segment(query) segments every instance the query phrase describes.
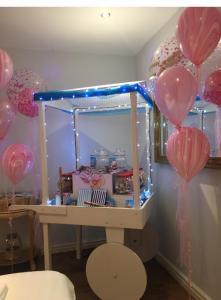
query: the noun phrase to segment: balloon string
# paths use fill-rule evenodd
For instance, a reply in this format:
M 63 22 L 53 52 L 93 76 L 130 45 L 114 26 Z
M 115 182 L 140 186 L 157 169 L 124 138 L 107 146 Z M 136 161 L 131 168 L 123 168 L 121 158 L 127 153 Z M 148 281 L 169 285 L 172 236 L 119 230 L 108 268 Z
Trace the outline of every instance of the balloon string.
M 10 196 L 9 192 L 7 188 L 7 181 L 6 176 L 4 172 L 4 170 L 2 166 L 2 163 L 1 166 L 1 174 L 3 190 L 0 191 L 3 192 L 5 199 L 7 208 L 9 207 L 10 201 Z M 8 135 L 7 135 L 4 140 L 6 145 L 8 142 Z
M 187 270 L 188 282 L 188 289 L 189 299 L 191 299 L 191 293 L 192 271 L 192 244 L 190 232 L 190 210 L 189 203 L 188 186 L 186 180 L 185 180 L 181 178 L 179 184 L 178 193 L 177 214 L 176 218 L 177 222 L 177 227 L 180 234 L 180 257 L 181 265 Z
M 34 164 L 32 172 L 32 177 L 31 175 L 32 181 L 32 196 L 37 197 L 37 191 L 38 189 L 36 177 L 37 177 L 36 166 L 36 158 L 37 154 L 36 147 L 36 116 L 35 118 L 31 118 L 30 116 L 29 120 L 30 124 L 29 125 L 29 135 L 28 140 L 29 138 L 31 148 L 34 155 Z
M 13 184 L 12 187 L 12 205 L 16 204 L 15 201 L 15 184 Z
M 181 125 L 176 125 L 175 127 L 179 132 L 181 129 Z
M 202 94 L 201 96 L 201 83 L 200 85 L 201 77 L 201 65 L 197 65 L 195 66 L 196 68 L 196 77 L 198 90 L 197 93 L 197 97 L 198 95 L 201 99 Z

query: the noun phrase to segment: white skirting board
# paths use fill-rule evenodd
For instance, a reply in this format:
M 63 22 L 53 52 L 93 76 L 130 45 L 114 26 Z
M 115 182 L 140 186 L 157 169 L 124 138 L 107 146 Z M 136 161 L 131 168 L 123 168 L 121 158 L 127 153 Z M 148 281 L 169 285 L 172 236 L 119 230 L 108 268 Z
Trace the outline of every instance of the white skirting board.
M 186 275 L 182 272 L 172 263 L 163 255 L 160 253 L 158 253 L 156 257 L 156 259 L 161 266 L 168 271 L 168 272 L 181 286 L 187 290 L 188 290 L 188 280 Z M 192 281 L 191 293 L 192 297 L 196 300 L 212 300 L 212 298 L 210 297 L 201 289 L 193 282 Z

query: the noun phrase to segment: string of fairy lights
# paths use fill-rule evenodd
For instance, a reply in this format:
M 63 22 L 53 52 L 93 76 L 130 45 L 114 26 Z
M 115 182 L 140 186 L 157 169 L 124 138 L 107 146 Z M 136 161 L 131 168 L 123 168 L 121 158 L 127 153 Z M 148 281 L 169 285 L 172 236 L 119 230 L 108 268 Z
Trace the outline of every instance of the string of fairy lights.
M 123 104 L 118 104 L 117 106 L 107 107 L 102 107 L 95 105 L 78 108 L 74 107 L 68 111 L 63 109 L 63 111 L 70 114 L 70 124 L 73 131 L 74 137 L 72 142 L 73 148 L 73 153 L 75 164 L 75 169 L 79 169 L 81 159 L 80 152 L 80 135 L 78 123 L 79 113 L 83 113 L 113 110 L 119 110 L 130 109 L 131 105 L 125 103 Z M 153 172 L 151 152 L 151 142 L 150 113 L 150 103 L 143 104 L 145 103 L 138 103 L 136 108 L 145 108 L 145 125 L 138 120 L 137 121 L 137 126 L 145 126 L 146 141 L 138 140 L 137 144 L 138 149 L 144 141 L 146 144 L 146 161 L 147 165 L 146 169 L 147 177 L 147 186 L 148 190 L 151 190 L 153 183 L 152 174 Z M 48 138 L 46 136 L 45 143 L 48 143 Z M 45 121 L 45 132 L 47 124 Z M 49 99 L 53 101 L 53 96 Z M 60 100 L 65 100 L 62 96 Z M 46 154 L 47 159 L 50 157 Z M 50 180 L 49 176 L 47 180 Z M 43 100 L 42 98 L 41 96 L 41 100 Z M 73 97 L 74 99 L 74 94 Z
M 147 169 L 146 167 L 147 173 L 147 182 L 148 188 L 150 191 L 153 185 L 153 179 L 152 172 L 153 174 L 152 158 L 151 151 L 152 153 L 151 144 L 151 135 L 150 120 L 151 116 L 150 112 L 150 108 L 148 104 L 146 104 L 145 107 L 145 124 L 141 124 L 141 123 L 138 119 L 137 122 L 137 126 L 145 126 L 146 142 L 146 155 Z M 77 119 L 79 113 L 84 112 L 107 111 L 107 108 L 99 108 L 95 107 L 97 106 L 91 106 L 93 107 L 89 107 L 82 109 L 75 109 L 73 113 L 72 121 L 71 122 L 73 126 L 75 145 L 75 153 L 76 169 L 78 168 L 80 164 L 79 163 L 81 159 L 80 152 L 80 136 Z M 116 107 L 114 107 L 108 108 L 109 110 L 124 109 L 128 109 L 130 108 L 130 104 L 123 104 Z M 137 146 L 139 149 L 143 141 L 138 141 Z M 141 105 L 137 107 L 139 107 L 143 108 L 145 106 Z

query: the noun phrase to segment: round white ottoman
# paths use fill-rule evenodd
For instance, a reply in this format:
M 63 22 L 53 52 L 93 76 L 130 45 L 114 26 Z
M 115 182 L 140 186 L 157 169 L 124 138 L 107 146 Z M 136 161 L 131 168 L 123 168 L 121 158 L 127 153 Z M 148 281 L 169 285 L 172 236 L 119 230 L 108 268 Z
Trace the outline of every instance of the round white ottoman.
M 76 300 L 75 292 L 74 287 L 72 283 L 65 275 L 55 271 L 36 271 L 32 272 L 28 272 L 9 274 L 0 276 L 0 286 L 2 289 L 2 299 L 1 296 L 1 291 L 0 294 L 0 300 L 31 300 L 29 299 L 36 300 Z M 7 293 L 4 293 L 3 289 L 7 289 Z

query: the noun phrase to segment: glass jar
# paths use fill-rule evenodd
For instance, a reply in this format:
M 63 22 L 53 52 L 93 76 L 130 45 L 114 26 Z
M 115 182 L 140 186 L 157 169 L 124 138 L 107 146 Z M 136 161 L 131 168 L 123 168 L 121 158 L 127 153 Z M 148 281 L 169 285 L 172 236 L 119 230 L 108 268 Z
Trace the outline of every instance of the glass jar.
M 107 166 L 109 166 L 109 159 L 108 154 L 105 150 L 101 149 L 98 153 L 97 151 L 96 158 L 96 168 L 100 169 L 104 169 Z
M 115 153 L 114 151 L 114 156 L 116 163 L 118 167 L 118 168 L 125 169 L 126 167 L 126 155 L 125 151 L 120 149 L 116 149 Z
M 12 232 L 7 234 L 5 239 L 4 240 L 4 247 L 5 249 L 4 256 L 6 260 L 12 261 L 18 258 L 22 255 L 22 242 L 20 237 L 17 232 Z

